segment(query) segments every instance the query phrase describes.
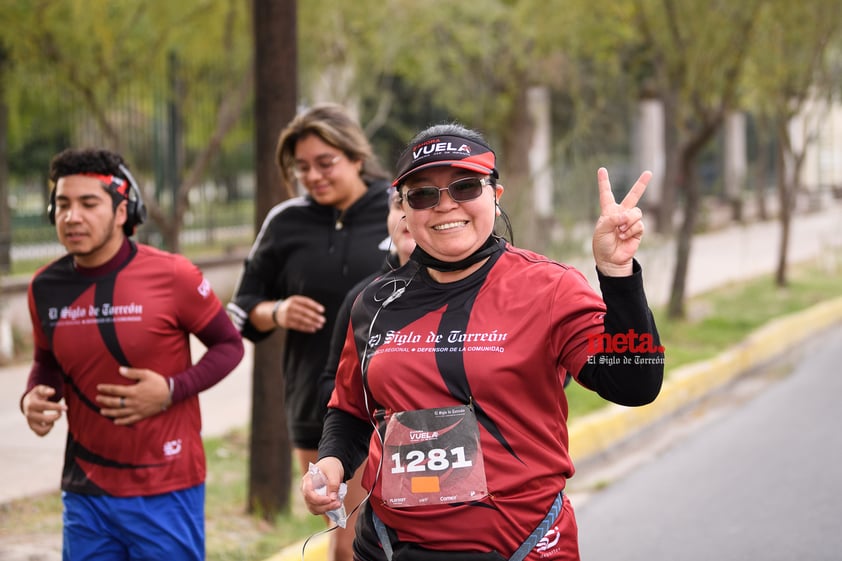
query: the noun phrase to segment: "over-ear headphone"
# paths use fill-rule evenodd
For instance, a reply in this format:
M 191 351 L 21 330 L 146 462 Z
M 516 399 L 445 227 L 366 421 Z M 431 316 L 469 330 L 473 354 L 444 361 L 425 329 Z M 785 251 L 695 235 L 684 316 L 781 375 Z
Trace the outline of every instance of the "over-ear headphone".
M 125 179 L 113 175 L 109 176 L 111 180 L 106 188 L 111 193 L 115 192 L 123 196 L 127 201 L 127 218 L 122 228 L 127 237 L 133 235 L 135 228 L 144 222 L 147 215 L 147 211 L 142 199 L 139 186 L 127 167 L 121 163 L 118 166 Z M 48 215 L 51 224 L 55 225 L 56 203 L 56 190 L 53 186 L 48 207 Z
M 133 234 L 136 227 L 144 222 L 147 215 L 147 211 L 142 199 L 139 185 L 127 167 L 121 163 L 117 166 L 129 182 L 129 190 L 126 194 L 127 202 L 127 220 L 123 227 L 125 233 L 128 237 Z

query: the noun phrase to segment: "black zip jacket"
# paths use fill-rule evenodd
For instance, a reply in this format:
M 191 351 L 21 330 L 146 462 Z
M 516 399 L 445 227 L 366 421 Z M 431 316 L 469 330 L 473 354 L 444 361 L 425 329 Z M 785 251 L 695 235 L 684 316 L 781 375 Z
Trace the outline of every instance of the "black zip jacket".
M 325 365 L 337 312 L 347 292 L 359 281 L 380 268 L 385 258 L 388 245 L 387 217 L 389 206 L 387 181 L 371 182 L 365 195 L 343 212 L 329 206 L 318 205 L 308 196 L 292 198 L 274 207 L 267 216 L 247 258 L 232 300 L 228 305 L 229 314 L 243 336 L 256 343 L 269 336 L 269 332 L 260 332 L 248 320 L 248 313 L 261 301 L 282 299 L 292 295 L 305 295 L 321 303 L 325 308 L 326 323 L 322 329 L 312 334 L 291 330 L 287 331 L 283 362 L 288 400 L 286 406 L 291 415 L 291 428 L 294 434 L 304 430 L 317 437 L 321 430 L 321 419 L 316 413 L 316 382 Z

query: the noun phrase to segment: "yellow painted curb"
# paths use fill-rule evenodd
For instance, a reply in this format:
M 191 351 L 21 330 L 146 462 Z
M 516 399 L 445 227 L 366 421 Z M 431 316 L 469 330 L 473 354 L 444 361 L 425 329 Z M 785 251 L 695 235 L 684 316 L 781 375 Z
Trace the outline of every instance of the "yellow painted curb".
M 327 534 L 323 534 L 314 537 L 307 543 L 304 556 L 302 556 L 302 549 L 304 546 L 305 540 L 289 545 L 265 561 L 323 561 L 327 559 L 328 553 L 328 538 Z
M 571 455 L 576 461 L 603 451 L 634 432 L 676 411 L 682 407 L 776 356 L 800 344 L 833 324 L 842 320 L 842 297 L 815 306 L 806 310 L 776 319 L 749 335 L 743 342 L 713 358 L 679 368 L 668 376 L 658 397 L 652 404 L 632 408 L 611 404 L 593 413 L 570 421 L 569 438 Z
M 570 454 L 577 461 L 606 450 L 631 434 L 678 410 L 682 407 L 767 361 L 771 358 L 793 348 L 830 326 L 842 320 L 842 297 L 772 321 L 752 333 L 741 343 L 719 355 L 708 360 L 687 365 L 670 373 L 657 399 L 650 405 L 633 408 L 610 404 L 593 413 L 571 421 L 569 428 Z M 327 558 L 328 535 L 319 535 L 310 540 L 302 557 L 303 541 L 291 545 L 265 561 L 321 561 Z

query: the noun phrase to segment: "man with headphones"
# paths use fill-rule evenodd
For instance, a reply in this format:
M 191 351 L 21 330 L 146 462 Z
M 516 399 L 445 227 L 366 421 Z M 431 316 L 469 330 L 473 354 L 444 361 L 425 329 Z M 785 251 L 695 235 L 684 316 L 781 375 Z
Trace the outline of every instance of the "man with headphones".
M 33 363 L 20 407 L 31 430 L 40 437 L 48 434 L 63 411 L 68 411 L 68 432 L 61 486 L 64 507 L 63 558 L 67 560 L 95 558 L 104 560 L 153 559 L 204 560 L 204 484 L 206 472 L 198 394 L 228 375 L 244 356 L 242 340 L 201 271 L 186 258 L 137 243 L 129 239 L 146 214 L 138 186 L 120 154 L 100 149 L 68 149 L 55 156 L 50 164 L 51 196 L 47 213 L 67 254 L 37 270 L 28 289 L 34 341 Z M 189 334 L 195 335 L 208 349 L 195 364 L 190 353 Z

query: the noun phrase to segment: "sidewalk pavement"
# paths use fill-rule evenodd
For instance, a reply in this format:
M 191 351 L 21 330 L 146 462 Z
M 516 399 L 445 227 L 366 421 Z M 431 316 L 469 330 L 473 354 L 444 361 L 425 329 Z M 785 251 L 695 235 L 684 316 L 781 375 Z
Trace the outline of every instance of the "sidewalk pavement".
M 639 408 L 627 408 L 612 405 L 591 415 L 570 421 L 571 452 L 575 459 L 597 454 L 659 419 L 672 414 L 699 397 L 793 346 L 837 321 L 842 321 L 842 299 L 774 322 L 735 348 L 714 359 L 672 371 L 658 399 L 651 405 Z M 59 425 L 47 438 L 39 439 L 27 430 L 18 409 L 18 402 L 29 366 L 24 365 L 0 369 L 0 422 L 5 438 L 0 447 L 0 504 L 14 498 L 57 489 L 60 475 L 65 431 Z M 691 296 L 731 283 L 775 271 L 780 235 L 779 226 L 774 221 L 726 228 L 716 232 L 698 235 L 694 238 L 686 293 Z M 218 385 L 202 395 L 203 422 L 206 434 L 221 434 L 229 429 L 246 426 L 250 421 L 251 348 L 248 344 L 246 356 L 238 368 Z M 842 219 L 842 205 L 835 204 L 815 213 L 796 216 L 792 228 L 789 250 L 790 264 L 824 256 L 834 264 L 842 257 L 837 225 Z M 650 243 L 646 238 L 638 257 L 643 266 L 647 293 L 651 306 L 662 306 L 668 299 L 675 252 L 674 243 Z M 325 559 L 327 540 L 321 535 L 307 544 L 305 560 Z M 273 556 L 269 561 L 302 560 L 302 543 L 296 543 Z M 211 277 L 212 284 L 220 293 L 219 282 L 233 282 L 239 266 L 229 266 L 228 272 L 216 273 L 217 282 Z M 596 279 L 592 263 L 574 263 L 594 284 Z

